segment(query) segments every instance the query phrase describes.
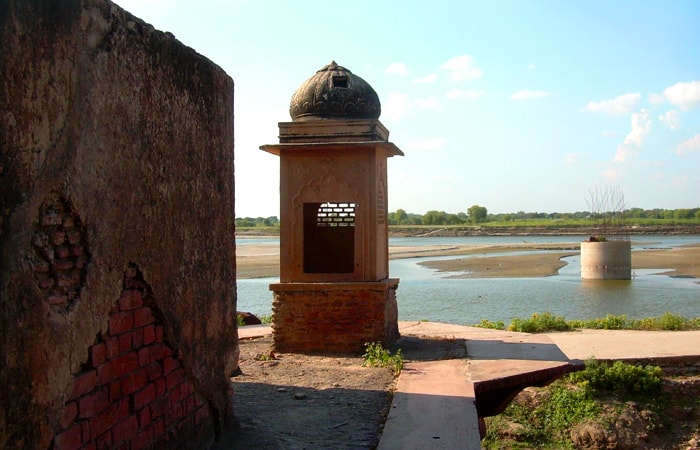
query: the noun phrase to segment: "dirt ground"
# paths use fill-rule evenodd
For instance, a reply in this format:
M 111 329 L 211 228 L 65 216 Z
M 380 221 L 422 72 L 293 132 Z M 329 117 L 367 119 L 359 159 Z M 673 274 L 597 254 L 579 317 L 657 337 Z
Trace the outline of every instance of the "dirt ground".
M 293 354 L 271 354 L 272 338 L 265 337 L 240 341 L 240 373 L 233 378 L 235 427 L 214 448 L 219 450 L 228 449 L 370 449 L 376 447 L 390 404 L 395 382 L 393 372 L 386 368 L 362 367 L 362 356 L 332 356 Z
M 397 379 L 391 370 L 386 368 L 363 367 L 362 355 L 339 355 L 331 356 L 290 353 L 271 354 L 272 338 L 267 337 L 240 341 L 240 373 L 233 378 L 235 426 L 212 448 L 216 450 L 263 449 L 373 449 L 377 446 L 391 403 Z M 403 335 L 391 349 L 401 348 L 405 361 L 420 361 L 466 357 L 464 340 L 421 338 Z

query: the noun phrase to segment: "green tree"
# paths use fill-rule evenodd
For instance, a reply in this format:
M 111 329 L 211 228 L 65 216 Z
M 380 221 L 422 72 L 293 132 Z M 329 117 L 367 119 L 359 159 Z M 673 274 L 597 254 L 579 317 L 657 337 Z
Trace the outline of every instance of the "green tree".
M 488 213 L 487 208 L 478 205 L 474 205 L 467 209 L 467 214 L 470 222 L 474 224 L 483 222 L 487 219 Z

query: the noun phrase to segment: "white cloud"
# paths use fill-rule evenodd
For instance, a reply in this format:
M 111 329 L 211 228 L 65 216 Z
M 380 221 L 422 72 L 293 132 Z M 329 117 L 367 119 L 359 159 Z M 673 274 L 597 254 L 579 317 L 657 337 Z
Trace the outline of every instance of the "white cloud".
M 409 142 L 403 147 L 408 151 L 435 151 L 440 149 L 444 147 L 446 140 L 441 137 L 437 137 L 432 139 L 422 140 L 418 140 Z
M 414 81 L 416 83 L 425 84 L 429 84 L 433 83 L 437 80 L 438 76 L 437 74 L 429 74 L 425 76 Z
M 430 97 L 428 98 L 422 99 L 418 99 L 414 100 L 414 103 L 420 107 L 425 108 L 435 109 L 439 108 L 439 103 L 435 97 Z
M 700 152 L 700 134 L 696 134 L 694 137 L 681 143 L 677 149 L 677 154 L 680 155 L 693 152 Z
M 690 82 L 680 82 L 665 89 L 662 96 L 670 103 L 684 110 L 690 110 L 700 106 L 700 81 L 694 81 Z
M 450 79 L 454 81 L 470 80 L 480 78 L 484 75 L 480 68 L 475 67 L 475 63 L 472 57 L 468 55 L 463 55 L 453 58 L 439 67 L 446 70 L 450 73 Z
M 527 67 L 528 70 L 534 70 L 536 69 L 536 65 L 531 63 Z
M 405 64 L 401 62 L 397 62 L 389 65 L 385 71 L 388 74 L 393 74 L 401 76 L 405 76 L 409 73 L 407 68 Z
M 551 93 L 545 91 L 539 90 L 522 90 L 511 94 L 510 98 L 514 100 L 525 100 L 539 98 L 546 97 L 551 95 Z
M 477 99 L 485 95 L 485 91 L 465 90 L 457 89 L 453 89 L 448 92 L 445 96 L 446 98 L 451 100 L 454 99 L 466 99 L 470 100 Z
M 580 155 L 576 153 L 568 153 L 565 157 L 565 163 L 568 165 L 574 165 L 579 162 L 580 156 Z
M 630 114 L 637 109 L 641 100 L 641 94 L 637 93 L 631 93 L 622 95 L 610 100 L 603 100 L 596 102 L 592 101 L 588 102 L 586 109 L 591 112 L 601 112 L 609 114 L 620 115 Z
M 396 120 L 405 113 L 408 106 L 409 95 L 407 94 L 395 92 L 389 92 L 386 98 L 386 100 L 382 105 L 382 116 L 390 120 Z
M 639 112 L 631 115 L 631 130 L 626 137 L 623 143 L 618 146 L 614 161 L 623 162 L 625 161 L 634 154 L 635 148 L 640 148 L 646 136 L 650 132 L 652 122 L 649 118 L 649 110 L 643 109 Z
M 673 130 L 679 128 L 681 120 L 679 112 L 676 110 L 669 110 L 664 114 L 658 116 L 660 122 L 667 124 L 670 129 Z

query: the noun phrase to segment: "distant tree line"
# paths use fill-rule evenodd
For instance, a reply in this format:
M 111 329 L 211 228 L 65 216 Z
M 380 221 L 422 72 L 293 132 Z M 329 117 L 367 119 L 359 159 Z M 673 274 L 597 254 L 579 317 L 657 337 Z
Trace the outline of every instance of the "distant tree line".
M 537 220 L 562 221 L 597 221 L 596 213 L 589 211 L 582 211 L 567 213 L 554 212 L 550 213 L 520 211 L 513 213 L 503 213 L 495 214 L 489 213 L 485 206 L 473 205 L 464 212 L 450 213 L 443 211 L 432 210 L 422 214 L 408 213 L 402 208 L 388 214 L 388 225 L 472 225 L 488 223 L 501 223 L 533 221 Z M 654 209 L 630 208 L 623 212 L 626 222 L 630 225 L 634 224 L 635 219 L 642 220 L 685 221 L 700 221 L 700 208 L 662 209 Z M 259 227 L 279 227 L 279 220 L 277 216 L 248 218 L 235 218 L 236 227 L 246 228 Z
M 390 225 L 470 225 L 495 222 L 501 223 L 540 220 L 563 221 L 594 221 L 598 219 L 597 214 L 590 211 L 582 211 L 567 213 L 554 212 L 550 213 L 520 211 L 513 213 L 504 213 L 494 214 L 488 213 L 487 208 L 477 205 L 472 205 L 466 212 L 452 213 L 432 210 L 422 214 L 407 213 L 404 209 L 398 209 L 394 212 L 389 213 L 388 220 Z M 647 210 L 640 208 L 631 208 L 622 212 L 629 225 L 633 223 L 635 219 L 684 221 L 689 220 L 700 220 L 700 208 L 664 209 L 655 209 Z

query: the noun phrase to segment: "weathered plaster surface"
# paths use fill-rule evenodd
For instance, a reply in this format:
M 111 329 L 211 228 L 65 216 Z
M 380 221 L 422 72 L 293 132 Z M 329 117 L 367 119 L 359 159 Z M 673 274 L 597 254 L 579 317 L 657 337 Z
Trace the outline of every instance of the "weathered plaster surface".
M 137 264 L 152 291 L 156 307 L 163 313 L 165 339 L 179 355 L 192 379 L 210 404 L 218 428 L 230 415 L 228 372 L 234 368 L 237 351 L 236 327 L 233 156 L 233 82 L 221 69 L 168 34 L 160 32 L 106 0 L 41 1 L 7 0 L 0 6 L 0 324 L 0 448 L 47 448 L 53 436 L 67 395 L 98 334 L 107 332 L 110 309 L 120 297 L 124 275 L 130 264 Z M 90 255 L 77 300 L 63 310 L 51 307 L 37 284 L 36 265 L 37 249 L 32 240 L 40 221 L 42 204 L 53 196 L 61 199 L 83 226 L 82 244 Z

